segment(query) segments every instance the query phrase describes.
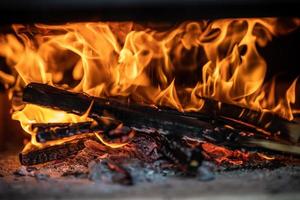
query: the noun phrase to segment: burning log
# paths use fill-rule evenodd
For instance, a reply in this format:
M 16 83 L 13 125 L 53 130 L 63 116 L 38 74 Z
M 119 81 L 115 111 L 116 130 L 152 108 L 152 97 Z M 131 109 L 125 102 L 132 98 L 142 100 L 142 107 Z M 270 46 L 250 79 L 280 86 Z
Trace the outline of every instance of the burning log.
M 195 156 L 189 152 L 191 151 L 179 144 L 179 141 L 171 140 L 161 134 L 154 132 L 140 132 L 135 134 L 131 141 L 126 141 L 129 143 L 124 147 L 124 151 L 133 151 L 132 153 L 138 158 L 144 161 L 151 161 L 158 159 L 158 153 L 179 167 L 181 170 L 186 171 L 192 161 L 192 159 L 195 160 Z M 20 153 L 20 161 L 22 165 L 33 165 L 47 162 L 60 159 L 66 158 L 71 155 L 75 154 L 82 149 L 87 145 L 91 146 L 91 142 L 95 141 L 92 145 L 97 147 L 101 146 L 100 150 L 107 153 L 111 152 L 111 153 L 118 150 L 105 145 L 98 145 L 98 137 L 89 135 L 85 135 L 80 138 L 61 144 L 47 147 L 42 149 L 34 149 L 30 148 L 30 150 L 25 152 Z M 108 139 L 117 140 L 117 137 L 122 138 L 128 132 L 126 128 L 121 130 L 125 133 L 122 134 L 118 133 L 121 129 L 117 129 L 113 130 L 111 134 L 102 134 L 104 139 Z M 201 163 L 202 157 L 200 152 L 200 159 L 197 163 Z M 131 130 L 129 134 L 132 137 Z M 112 133 L 114 135 L 110 137 Z M 107 141 L 106 144 L 110 144 Z M 115 135 L 117 131 L 117 135 Z
M 244 148 L 248 150 L 262 150 L 270 153 L 279 152 L 284 152 L 299 155 L 300 153 L 300 147 L 290 144 L 284 142 L 286 141 L 271 141 L 264 138 L 263 135 L 248 135 L 238 130 L 234 130 L 222 127 L 204 131 L 202 135 L 204 139 L 203 142 L 207 141 L 217 145 L 225 146 L 231 149 L 239 149 Z M 82 135 L 94 132 L 102 133 L 102 138 L 106 141 L 110 141 L 107 143 L 118 144 L 125 143 L 131 140 L 134 136 L 131 129 L 125 126 L 121 126 L 121 128 L 116 128 L 112 126 L 106 129 L 102 129 L 98 126 L 92 129 L 92 122 L 81 122 L 76 124 L 64 123 L 36 124 L 31 125 L 34 130 L 38 130 L 37 135 L 37 141 L 41 141 L 46 142 L 59 139 L 71 137 L 75 135 Z M 134 143 L 140 147 L 136 149 L 144 148 L 149 145 L 147 137 L 155 138 L 155 143 L 159 143 L 160 145 L 159 151 L 169 160 L 177 164 L 180 164 L 182 168 L 186 168 L 191 159 L 189 153 L 182 147 L 184 145 L 178 144 L 181 139 L 185 140 L 186 137 L 178 137 L 176 143 L 176 136 L 169 139 L 165 136 L 157 132 L 145 133 L 139 132 L 139 136 L 134 138 Z M 140 146 L 144 141 L 148 142 L 142 147 Z M 198 163 L 202 159 L 197 159 Z M 270 145 L 264 145 L 266 144 L 272 144 Z
M 54 146 L 50 146 L 42 149 L 34 149 L 27 152 L 21 152 L 19 155 L 19 159 L 22 165 L 34 165 L 43 163 L 55 160 L 63 159 L 68 157 L 71 155 L 75 154 L 79 151 L 81 150 L 85 147 L 84 142 L 85 141 L 81 139 L 77 139 L 75 140 Z
M 43 84 L 35 83 L 31 83 L 24 90 L 23 100 L 27 102 L 79 115 L 83 115 L 89 107 L 89 117 L 101 123 L 101 118 L 107 116 L 107 113 L 114 118 L 122 121 L 125 125 L 139 129 L 148 128 L 158 130 L 157 140 L 160 145 L 160 150 L 163 155 L 174 163 L 181 165 L 182 168 L 187 168 L 189 161 L 189 153 L 184 152 L 180 145 L 178 146 L 172 141 L 168 141 L 161 133 L 170 134 L 173 136 L 185 134 L 199 138 L 208 139 L 202 136 L 205 129 L 213 130 L 213 126 L 210 122 L 211 119 L 217 119 L 219 123 L 223 121 L 225 125 L 228 121 L 240 128 L 246 127 L 252 131 L 257 130 L 256 126 L 251 126 L 238 122 L 236 123 L 231 117 L 240 112 L 236 112 L 228 117 L 224 117 L 222 113 L 225 111 L 210 115 L 205 115 L 201 113 L 183 113 L 170 109 L 159 109 L 143 105 L 131 104 L 125 104 L 114 99 L 103 99 L 89 96 L 85 94 L 71 92 Z M 73 130 L 79 134 L 94 131 L 89 124 L 81 124 L 82 126 L 75 125 Z M 238 141 L 247 147 L 255 145 L 268 149 L 265 145 L 255 142 L 242 138 L 238 136 Z M 64 137 L 68 137 L 69 133 L 73 134 L 73 131 L 69 131 L 68 125 L 64 124 L 58 129 L 58 132 L 62 130 Z M 55 133 L 55 131 L 47 131 L 47 125 L 44 131 L 48 134 L 48 139 L 60 138 L 60 133 L 57 137 L 51 138 Z M 244 112 L 241 108 L 225 104 L 224 110 L 231 108 Z M 282 132 L 286 126 L 278 126 L 279 123 L 272 127 L 277 129 Z M 211 108 L 215 106 L 212 101 L 208 101 L 206 109 Z M 299 154 L 298 149 L 291 151 L 286 151 L 295 154 Z M 40 130 L 39 140 L 42 141 L 41 136 L 45 134 Z M 285 121 L 275 117 L 275 121 L 285 122 Z M 262 139 L 267 136 L 261 136 L 253 139 Z M 275 148 L 270 150 L 283 150 Z M 217 107 L 212 109 L 218 111 Z M 61 98 L 61 102 L 56 100 Z M 88 131 L 89 127 L 93 130 Z
M 115 100 L 109 100 L 93 97 L 80 93 L 75 93 L 53 87 L 48 85 L 36 83 L 31 83 L 25 88 L 23 98 L 24 101 L 30 103 L 55 109 L 60 110 L 79 115 L 83 115 L 92 103 L 94 104 L 90 107 L 89 117 L 97 121 L 108 113 L 116 119 L 121 121 L 126 125 L 130 127 L 143 128 L 154 128 L 168 134 L 182 133 L 198 135 L 206 128 L 212 128 L 211 124 L 195 117 L 187 116 L 183 114 L 174 114 L 175 111 L 170 112 L 167 110 L 156 109 L 148 106 L 132 104 L 125 104 Z
M 99 127 L 95 125 L 91 122 L 80 122 L 78 123 L 52 123 L 46 124 L 40 123 L 31 125 L 31 129 L 36 133 L 36 140 L 41 143 L 52 141 L 64 138 L 82 134 L 87 133 L 91 133 L 91 132 L 99 130 Z
M 221 122 L 225 122 L 227 124 L 243 130 L 248 130 L 251 132 L 259 132 L 267 134 L 282 134 L 283 137 L 289 136 L 289 135 L 292 130 L 289 129 L 289 126 L 294 123 L 282 118 L 279 116 L 270 112 L 261 112 L 242 107 L 235 105 L 226 103 L 222 103 L 211 99 L 205 99 L 205 103 L 202 112 L 206 113 L 210 113 L 210 117 L 215 119 Z
M 219 129 L 212 131 L 208 132 L 206 131 L 203 135 L 205 141 L 210 142 L 216 145 L 223 146 L 227 147 L 231 149 L 241 149 L 241 148 L 249 150 L 260 151 L 267 152 L 272 154 L 277 153 L 287 153 L 296 155 L 300 155 L 300 147 L 290 142 L 276 138 L 274 140 L 266 139 L 264 137 L 257 135 L 255 136 L 237 132 L 237 130 L 227 130 L 225 128 Z M 188 139 L 186 136 L 184 139 Z
M 119 154 L 114 152 L 124 151 L 123 153 L 133 156 L 145 162 L 152 162 L 156 160 L 160 157 L 158 154 L 162 155 L 166 159 L 177 166 L 179 170 L 189 175 L 194 175 L 201 164 L 203 159 L 202 150 L 198 148 L 207 141 L 196 141 L 193 139 L 173 137 L 169 138 L 157 132 L 137 132 L 124 148 L 118 149 L 120 148 L 115 149 L 97 142 L 97 136 L 86 135 L 79 139 L 78 138 L 72 141 L 62 144 L 48 147 L 41 149 L 36 149 L 20 153 L 20 160 L 22 165 L 33 165 L 47 162 L 60 159 L 66 158 L 82 150 L 87 145 L 111 156 Z M 237 144 L 243 147 L 260 147 L 265 149 L 269 149 L 271 154 L 275 151 L 282 151 L 294 154 L 300 154 L 299 147 L 281 144 L 266 140 L 250 139 L 246 136 L 244 137 L 230 136 L 234 138 L 226 139 L 220 141 L 219 134 L 211 134 L 209 141 L 219 145 L 232 147 Z M 119 134 L 120 130 L 116 131 L 113 131 L 113 137 L 123 137 L 123 134 Z M 193 148 L 191 142 L 194 143 L 196 142 L 197 148 Z M 186 145 L 182 143 L 184 141 L 190 143 L 190 145 Z M 127 133 L 126 129 L 122 129 L 125 134 Z M 115 136 L 115 132 L 119 133 Z
M 112 121 L 108 124 L 100 124 L 94 121 L 85 122 L 73 123 L 39 123 L 33 124 L 32 123 L 31 128 L 36 134 L 36 138 L 37 142 L 43 143 L 56 140 L 70 137 L 76 135 L 81 135 L 89 133 L 97 132 L 102 131 L 105 133 L 116 128 L 120 123 L 116 121 Z
M 102 137 L 107 141 L 119 143 L 125 143 L 131 139 L 131 129 L 125 126 L 121 126 L 121 128 L 116 128 L 119 123 L 112 121 L 111 123 L 105 126 L 100 126 L 91 122 L 67 123 L 50 123 L 46 124 L 40 123 L 31 125 L 31 127 L 36 133 L 36 137 L 37 141 L 42 143 L 72 137 L 76 135 L 84 135 L 95 132 L 102 133 Z M 214 144 L 228 147 L 232 149 L 236 149 L 245 148 L 249 150 L 255 149 L 256 150 L 262 149 L 263 151 L 267 151 L 271 153 L 278 152 L 283 152 L 300 155 L 300 147 L 277 138 L 274 142 L 266 139 L 265 135 L 259 135 L 247 134 L 237 129 L 232 129 L 224 127 L 218 127 L 216 128 L 203 131 L 201 140 L 210 142 Z M 156 132 L 152 132 L 152 137 L 157 137 L 160 141 L 165 143 L 162 149 L 169 158 L 175 162 L 184 163 L 188 160 L 185 154 L 181 152 L 182 148 L 181 146 L 175 143 L 170 145 L 172 142 L 166 137 Z M 180 137 L 177 141 L 181 140 L 187 137 Z M 181 160 L 174 160 L 172 157 L 177 159 L 181 157 Z M 136 142 L 141 144 L 143 140 Z M 176 157 L 171 155 L 176 154 Z M 266 144 L 273 144 L 271 145 L 264 145 Z M 171 147 L 171 149 L 165 150 Z
M 23 100 L 27 102 L 80 115 L 84 114 L 93 101 L 93 104 L 90 110 L 89 116 L 97 121 L 108 113 L 128 126 L 139 128 L 154 128 L 165 133 L 196 135 L 200 137 L 204 129 L 210 129 L 214 126 L 210 122 L 213 120 L 220 124 L 227 124 L 239 129 L 264 135 L 270 137 L 270 133 L 276 134 L 281 133 L 283 138 L 288 139 L 287 135 L 295 130 L 295 128 L 288 128 L 295 122 L 289 122 L 271 113 L 262 113 L 237 106 L 223 103 L 220 108 L 217 101 L 206 99 L 204 107 L 201 113 L 197 112 L 188 112 L 184 113 L 171 109 L 159 109 L 148 106 L 131 103 L 127 104 L 114 99 L 105 99 L 93 97 L 80 93 L 75 93 L 53 87 L 48 85 L 36 83 L 31 83 L 24 90 Z M 63 99 L 58 102 L 57 99 Z

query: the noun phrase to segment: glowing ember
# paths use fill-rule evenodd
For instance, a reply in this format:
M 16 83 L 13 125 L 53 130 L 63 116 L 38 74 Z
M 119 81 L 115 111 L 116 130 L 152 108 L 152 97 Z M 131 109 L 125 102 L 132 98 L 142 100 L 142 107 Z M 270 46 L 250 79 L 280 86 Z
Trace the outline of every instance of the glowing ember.
M 227 149 L 223 147 L 217 146 L 213 144 L 209 143 L 203 143 L 202 146 L 203 150 L 210 156 L 218 163 L 220 164 L 224 162 L 227 162 L 232 164 L 239 165 L 243 164 L 243 162 L 247 161 L 249 157 L 249 153 L 246 153 L 239 150 L 234 150 L 234 151 Z

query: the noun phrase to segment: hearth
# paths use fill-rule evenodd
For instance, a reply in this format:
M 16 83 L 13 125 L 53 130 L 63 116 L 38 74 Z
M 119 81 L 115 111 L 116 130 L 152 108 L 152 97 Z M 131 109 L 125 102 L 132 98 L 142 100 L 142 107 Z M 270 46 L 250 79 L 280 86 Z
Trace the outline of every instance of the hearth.
M 27 8 L 21 9 L 22 3 L 13 7 L 13 2 L 3 4 L 3 21 L 0 31 L 0 142 L 2 151 L 0 173 L 1 197 L 20 198 L 21 193 L 26 198 L 58 197 L 63 198 L 126 197 L 130 198 L 183 197 L 240 198 L 242 194 L 250 198 L 265 198 L 274 193 L 279 193 L 274 198 L 293 198 L 299 193 L 300 135 L 300 89 L 297 50 L 299 46 L 300 20 L 293 1 L 287 1 L 281 9 L 291 9 L 289 14 L 281 13 L 273 4 L 256 2 L 234 2 L 222 4 L 201 1 L 173 2 L 168 6 L 165 2 L 147 1 L 141 4 L 131 0 L 128 5 L 121 1 L 117 3 L 103 2 L 46 2 L 39 4 L 34 0 Z M 182 10 L 187 14 L 182 16 L 174 14 Z M 206 11 L 201 14 L 194 9 L 201 8 Z M 146 12 L 133 14 L 138 9 Z M 157 16 L 149 14 L 159 10 Z M 265 189 L 257 191 L 257 185 Z M 213 7 L 219 13 L 214 15 Z

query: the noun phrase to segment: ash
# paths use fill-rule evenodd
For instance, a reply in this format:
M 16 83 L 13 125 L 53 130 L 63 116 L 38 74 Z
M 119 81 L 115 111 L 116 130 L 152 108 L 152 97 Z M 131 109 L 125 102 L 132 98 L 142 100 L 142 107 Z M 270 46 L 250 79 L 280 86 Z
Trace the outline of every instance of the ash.
M 156 149 L 159 146 L 148 138 L 148 141 L 141 142 L 141 138 L 135 140 L 138 145 L 132 146 L 132 145 L 119 149 L 109 149 L 96 141 L 90 140 L 85 141 L 85 148 L 76 155 L 63 160 L 50 162 L 42 165 L 30 166 L 20 166 L 14 173 L 15 176 L 26 176 L 35 177 L 36 179 L 43 180 L 50 178 L 71 177 L 82 179 L 88 179 L 94 182 L 101 182 L 109 184 L 132 185 L 147 182 L 164 182 L 167 178 L 176 177 L 190 177 L 191 175 L 184 171 L 180 170 L 180 165 L 168 160 Z M 214 179 L 215 165 L 211 162 L 203 162 L 198 168 L 193 176 L 197 179 L 202 180 L 210 180 Z
M 133 178 L 133 185 L 126 185 L 106 182 L 102 179 L 96 176 L 95 172 L 89 172 L 90 168 L 99 171 L 102 166 L 101 162 L 90 160 L 90 166 L 85 166 L 88 161 L 84 155 L 89 155 L 89 149 L 85 148 L 80 154 L 68 159 L 37 166 L 31 167 L 20 166 L 16 151 L 12 151 L 0 154 L 0 199 L 89 199 L 97 199 L 101 198 L 110 199 L 118 199 L 122 198 L 135 199 L 185 199 L 189 198 L 206 199 L 242 199 L 296 199 L 300 194 L 300 170 L 299 166 L 280 166 L 271 169 L 267 168 L 243 168 L 231 170 L 222 170 L 223 167 L 215 166 L 214 179 L 209 181 L 205 181 L 194 178 L 189 178 L 174 174 L 168 173 L 172 170 L 163 171 L 159 171 L 155 170 L 155 166 L 150 165 L 151 171 L 144 167 L 150 164 L 143 163 L 139 160 L 135 159 L 130 163 L 124 159 L 125 163 L 123 167 L 130 171 Z M 81 158 L 83 162 L 75 166 L 71 164 Z M 156 161 L 155 164 L 161 166 L 163 162 Z M 207 166 L 211 163 L 205 161 Z M 94 174 L 94 181 L 91 176 Z

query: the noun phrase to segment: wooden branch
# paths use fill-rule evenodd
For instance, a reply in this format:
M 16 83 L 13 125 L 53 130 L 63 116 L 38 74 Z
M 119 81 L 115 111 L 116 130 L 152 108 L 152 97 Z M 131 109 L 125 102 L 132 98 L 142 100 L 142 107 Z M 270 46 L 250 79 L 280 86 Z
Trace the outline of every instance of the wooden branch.
M 78 123 L 74 123 L 76 124 L 68 123 L 55 123 L 43 124 L 41 123 L 37 124 L 33 124 L 32 123 L 31 128 L 36 134 L 36 138 L 38 142 L 42 143 L 55 140 L 82 134 L 87 133 L 91 133 L 91 131 L 93 131 L 95 127 L 92 126 L 92 122 L 82 122 Z
M 63 159 L 68 157 L 71 155 L 76 154 L 76 153 L 84 148 L 84 140 L 80 139 L 76 139 L 76 140 L 53 146 L 51 146 L 41 149 L 37 149 L 31 150 L 28 152 L 21 152 L 19 155 L 19 159 L 22 165 L 34 165 L 43 163 L 55 160 Z
M 31 83 L 24 88 L 23 100 L 26 102 L 72 113 L 79 115 L 83 115 L 88 109 L 92 102 L 94 102 L 90 110 L 89 117 L 98 121 L 100 117 L 110 115 L 115 119 L 122 121 L 126 126 L 140 128 L 150 127 L 168 134 L 170 133 L 174 134 L 178 133 L 179 134 L 185 133 L 186 134 L 191 134 L 200 136 L 202 131 L 207 128 L 213 128 L 210 123 L 203 120 L 199 120 L 198 117 L 187 116 L 177 111 L 162 110 L 148 106 L 133 104 L 125 104 L 116 100 L 97 98 L 80 93 L 75 93 L 53 87 L 48 85 L 36 83 Z
M 289 139 L 290 135 L 293 131 L 295 122 L 290 122 L 272 113 L 263 113 L 234 105 L 223 103 L 219 107 L 219 102 L 205 98 L 205 104 L 201 112 L 180 112 L 176 110 L 168 108 L 156 108 L 144 105 L 129 103 L 125 103 L 115 99 L 105 99 L 93 97 L 80 93 L 75 93 L 53 87 L 48 85 L 37 83 L 31 83 L 24 89 L 23 101 L 35 104 L 80 115 L 84 114 L 93 101 L 93 105 L 88 116 L 96 120 L 108 113 L 125 124 L 130 127 L 143 128 L 154 128 L 164 133 L 196 135 L 200 138 L 203 130 L 212 128 L 216 125 L 210 122 L 213 121 L 220 125 L 229 125 L 241 130 L 265 135 L 270 137 L 270 134 L 274 135 L 280 133 L 280 138 Z
M 255 132 L 259 131 L 262 132 L 266 131 L 272 134 L 284 134 L 283 138 L 284 137 L 288 136 L 289 132 L 291 131 L 288 127 L 289 125 L 294 123 L 287 120 L 271 112 L 266 111 L 264 112 L 257 111 L 247 108 L 236 105 L 226 103 L 222 103 L 214 100 L 205 98 L 205 103 L 203 108 L 200 112 L 206 113 L 210 113 L 211 117 L 215 118 L 219 121 L 222 121 L 226 123 L 234 126 L 237 128 L 239 127 L 244 130 L 250 130 L 251 132 Z
M 110 123 L 106 124 L 103 123 L 101 124 L 94 121 L 89 122 L 69 123 L 39 123 L 33 124 L 32 123 L 31 128 L 36 134 L 36 138 L 37 142 L 44 143 L 50 141 L 58 140 L 61 139 L 71 137 L 75 135 L 83 135 L 89 133 L 97 132 L 102 131 L 106 133 L 107 132 L 113 129 L 118 125 L 119 125 L 119 122 L 111 120 Z

